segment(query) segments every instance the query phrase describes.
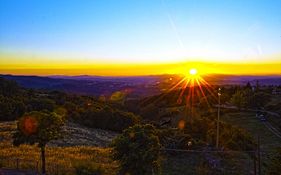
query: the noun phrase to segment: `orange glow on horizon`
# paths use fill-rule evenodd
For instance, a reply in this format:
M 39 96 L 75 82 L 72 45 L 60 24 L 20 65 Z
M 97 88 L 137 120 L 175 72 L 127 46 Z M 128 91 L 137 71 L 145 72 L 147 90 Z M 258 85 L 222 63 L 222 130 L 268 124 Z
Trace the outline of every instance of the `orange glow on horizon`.
M 171 74 L 186 74 L 187 71 L 195 67 L 200 74 L 200 75 L 211 74 L 221 74 L 244 75 L 281 75 L 281 55 L 276 55 L 274 58 L 274 62 L 271 58 L 262 62 L 245 62 L 241 63 L 235 62 L 222 62 L 192 61 L 192 59 L 186 59 L 190 61 L 170 63 L 130 63 L 114 62 L 108 63 L 101 60 L 97 62 L 89 61 L 83 61 L 83 59 L 71 59 L 63 58 L 59 59 L 42 57 L 34 57 L 10 55 L 6 55 L 0 54 L 0 74 L 30 75 L 39 75 L 43 76 L 52 75 L 89 75 L 112 76 L 127 76 L 148 75 Z

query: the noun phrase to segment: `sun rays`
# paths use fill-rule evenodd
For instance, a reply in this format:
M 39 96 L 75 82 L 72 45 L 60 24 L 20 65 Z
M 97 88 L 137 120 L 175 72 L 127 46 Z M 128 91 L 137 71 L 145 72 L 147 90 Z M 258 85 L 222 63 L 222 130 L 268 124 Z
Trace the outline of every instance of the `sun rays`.
M 202 77 L 196 68 L 191 68 L 185 76 L 177 83 L 168 90 L 170 91 L 178 89 L 180 91 L 177 98 L 177 104 L 180 105 L 185 105 L 185 109 L 190 112 L 190 118 L 192 118 L 194 114 L 194 108 L 196 104 L 201 103 L 205 103 L 210 108 L 210 104 L 208 100 L 208 96 L 216 98 L 214 94 L 212 86 Z
M 199 72 L 197 68 L 191 68 L 186 70 L 184 74 L 180 75 L 176 78 L 169 77 L 169 81 L 170 85 L 159 95 L 153 98 L 149 98 L 145 99 L 140 103 L 144 107 L 151 103 L 155 105 L 159 108 L 163 108 L 163 103 L 171 107 L 176 107 L 181 113 L 181 120 L 185 123 L 188 119 L 191 123 L 194 118 L 200 115 L 200 112 L 197 110 L 211 110 L 211 105 L 217 101 L 217 97 L 215 91 L 215 87 L 208 83 L 209 82 L 202 77 L 205 76 L 205 72 L 200 70 Z M 170 81 L 175 80 L 176 81 Z

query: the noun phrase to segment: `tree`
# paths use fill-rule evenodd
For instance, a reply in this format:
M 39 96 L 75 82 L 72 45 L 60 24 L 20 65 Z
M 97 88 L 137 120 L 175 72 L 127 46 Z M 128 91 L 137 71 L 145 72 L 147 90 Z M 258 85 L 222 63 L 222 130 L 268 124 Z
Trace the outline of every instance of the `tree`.
M 31 111 L 40 111 L 44 110 L 53 111 L 55 108 L 55 102 L 53 100 L 46 98 L 34 98 L 29 101 L 29 106 L 30 104 L 29 109 Z
M 14 120 L 19 117 L 23 115 L 25 111 L 25 107 L 24 102 L 20 99 L 13 98 L 9 97 L 4 97 L 4 96 L 0 94 L 0 121 L 7 121 Z
M 160 168 L 159 161 L 160 146 L 159 139 L 157 136 L 155 129 L 152 125 L 136 125 L 127 129 L 123 131 L 123 134 L 116 138 L 113 142 L 113 159 L 120 161 L 121 167 L 121 173 L 135 175 L 141 175 L 139 174 L 146 175 L 151 174 L 158 173 Z
M 261 108 L 265 106 L 268 102 L 270 99 L 270 95 L 266 93 L 260 91 L 255 93 L 253 99 L 254 97 L 254 106 L 257 108 Z
M 14 140 L 13 143 L 16 147 L 22 144 L 28 144 L 32 145 L 34 144 L 38 144 L 38 146 L 41 150 L 42 168 L 42 174 L 46 174 L 45 161 L 45 148 L 47 143 L 52 140 L 55 140 L 61 137 L 62 129 L 62 127 L 64 123 L 64 118 L 56 113 L 52 113 L 47 111 L 37 112 L 39 111 L 33 111 L 23 115 L 19 120 L 17 124 L 17 129 L 13 136 Z
M 247 89 L 252 90 L 252 86 L 251 86 L 250 82 L 247 82 L 246 87 L 245 85 L 245 89 Z
M 16 82 L 11 80 L 8 80 L 4 78 L 0 77 L 0 94 L 4 95 L 2 96 L 11 97 L 17 95 L 20 93 L 20 88 Z
M 231 99 L 231 103 L 236 106 L 239 110 L 243 107 L 244 107 L 246 103 L 246 99 L 244 93 L 242 91 L 238 90 L 239 91 L 236 91 L 233 95 Z

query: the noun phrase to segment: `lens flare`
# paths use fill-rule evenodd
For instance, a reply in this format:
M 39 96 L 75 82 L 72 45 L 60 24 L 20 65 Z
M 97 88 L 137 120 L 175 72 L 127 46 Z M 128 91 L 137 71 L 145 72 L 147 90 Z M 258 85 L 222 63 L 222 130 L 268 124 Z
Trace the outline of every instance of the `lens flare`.
M 177 81 L 168 81 L 172 85 L 166 91 L 152 100 L 148 98 L 141 103 L 142 106 L 146 106 L 152 102 L 156 104 L 159 103 L 160 105 L 164 101 L 170 101 L 177 103 L 177 107 L 181 109 L 184 115 L 183 119 L 184 123 L 182 122 L 177 123 L 177 128 L 183 128 L 183 124 L 185 125 L 188 119 L 192 124 L 193 118 L 197 116 L 199 112 L 196 107 L 206 107 L 211 110 L 211 102 L 215 101 L 218 98 L 214 92 L 214 87 L 207 82 L 201 75 L 197 68 L 193 68 L 188 71 L 186 71 L 183 77 L 176 77 Z M 164 99 L 168 97 L 170 99 Z M 204 69 L 203 72 L 204 74 Z
M 23 118 L 19 121 L 20 128 L 23 133 L 27 136 L 31 135 L 37 132 L 38 128 L 38 123 L 36 119 L 34 117 L 30 116 L 27 116 Z
M 169 92 L 173 90 L 177 90 L 181 91 L 178 94 L 177 101 L 178 105 L 185 104 L 185 109 L 188 111 L 190 120 L 194 117 L 195 110 L 194 107 L 198 104 L 204 102 L 206 103 L 209 108 L 210 106 L 207 96 L 216 98 L 216 96 L 214 95 L 212 86 L 205 80 L 200 75 L 200 74 L 196 68 L 191 68 L 193 69 L 190 69 L 188 74 L 185 74 L 185 76 L 173 86 L 169 89 Z

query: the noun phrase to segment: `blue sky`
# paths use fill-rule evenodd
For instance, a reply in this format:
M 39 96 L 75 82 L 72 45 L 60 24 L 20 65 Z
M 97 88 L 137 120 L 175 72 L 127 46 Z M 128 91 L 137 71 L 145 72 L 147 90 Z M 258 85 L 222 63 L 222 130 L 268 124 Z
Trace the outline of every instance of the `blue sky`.
M 280 61 L 281 45 L 281 1 L 277 0 L 170 0 L 61 0 L 0 0 L 0 53 L 33 56 L 44 56 L 44 59 L 55 59 L 67 60 L 111 63 L 115 62 L 130 63 L 155 63 L 185 61 L 194 60 L 244 62 L 258 62 L 272 59 Z

